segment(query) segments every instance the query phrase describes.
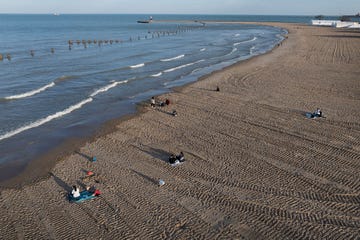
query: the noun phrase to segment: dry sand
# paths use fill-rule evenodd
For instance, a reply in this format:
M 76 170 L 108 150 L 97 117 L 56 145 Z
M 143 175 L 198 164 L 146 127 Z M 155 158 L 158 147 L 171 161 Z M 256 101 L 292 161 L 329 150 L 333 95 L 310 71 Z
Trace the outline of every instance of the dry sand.
M 37 183 L 17 189 L 2 189 L 0 198 L 1 214 L 0 223 L 1 239 L 360 239 L 360 32 L 313 27 L 302 25 L 275 23 L 289 30 L 288 39 L 278 48 L 267 54 L 233 66 L 210 75 L 195 83 L 161 97 L 171 98 L 172 104 L 164 108 L 154 109 L 147 107 L 145 112 L 134 118 L 121 122 L 115 131 L 86 144 L 78 151 L 60 162 L 51 170 L 51 176 Z M 69 204 L 65 194 L 74 183 L 81 186 L 93 184 L 102 191 L 101 197 L 79 204 Z M 187 161 L 180 166 L 172 167 L 166 162 L 169 154 L 184 151 Z M 311 120 L 304 117 L 304 111 L 312 111 L 321 106 L 326 118 Z M 86 170 L 93 170 L 98 176 L 92 179 L 83 178 Z M 175 108 L 179 115 L 175 118 L 168 113 Z M 158 179 L 164 179 L 165 185 L 161 187 L 157 186 Z M 97 156 L 97 162 L 89 162 L 91 156 Z M 220 92 L 213 91 L 220 86 Z

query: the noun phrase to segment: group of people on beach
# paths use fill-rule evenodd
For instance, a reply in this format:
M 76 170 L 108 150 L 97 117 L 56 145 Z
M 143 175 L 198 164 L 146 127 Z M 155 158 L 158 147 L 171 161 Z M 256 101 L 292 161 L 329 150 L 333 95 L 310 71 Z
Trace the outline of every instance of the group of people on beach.
M 157 104 L 157 102 L 155 98 L 156 97 L 152 97 L 150 100 L 150 106 L 153 108 L 157 107 L 155 106 L 163 107 L 169 105 L 170 105 L 170 101 L 167 97 L 164 101 L 159 101 Z M 172 112 L 170 114 L 174 116 L 177 116 L 177 112 L 176 110 L 172 110 Z
M 71 193 L 69 193 L 69 201 L 71 202 L 75 201 L 75 202 L 81 199 L 85 199 L 99 196 L 101 193 L 99 189 L 98 189 L 94 186 L 87 186 L 86 185 L 85 190 L 82 191 L 81 192 L 79 187 L 73 184 Z M 90 179 L 94 177 L 95 177 L 96 174 L 92 171 L 88 171 L 87 170 L 86 175 L 84 178 L 81 179 Z M 97 161 L 96 160 L 96 157 L 94 157 L 90 160 L 93 162 Z M 98 182 L 97 180 L 94 181 Z
M 185 161 L 184 153 L 183 152 L 179 152 L 181 153 L 177 155 L 173 154 L 171 154 L 169 158 L 169 163 L 171 164 L 180 163 Z M 150 100 L 150 106 L 154 108 L 155 107 L 157 106 L 162 107 L 169 105 L 170 105 L 170 101 L 167 97 L 165 100 L 166 101 L 159 101 L 158 104 L 154 96 Z M 170 115 L 177 116 L 177 111 L 175 110 L 173 110 Z M 219 91 L 219 89 L 217 86 L 217 91 Z
M 150 99 L 150 103 L 151 107 L 155 107 L 158 106 L 163 107 L 167 105 L 170 105 L 170 101 L 167 97 L 165 100 L 166 101 L 159 101 L 158 105 L 157 106 L 155 97 L 153 97 Z

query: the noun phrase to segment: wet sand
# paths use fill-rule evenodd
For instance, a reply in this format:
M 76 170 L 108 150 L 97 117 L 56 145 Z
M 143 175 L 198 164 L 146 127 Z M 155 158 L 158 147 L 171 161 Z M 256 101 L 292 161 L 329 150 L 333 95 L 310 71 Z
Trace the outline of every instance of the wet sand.
M 45 179 L 18 189 L 2 188 L 0 199 L 2 214 L 0 221 L 1 239 L 257 239 L 360 239 L 360 216 L 360 32 L 292 24 L 270 23 L 289 30 L 288 39 L 270 53 L 232 66 L 205 77 L 197 82 L 160 97 L 171 99 L 171 105 L 161 108 L 153 108 L 146 106 L 141 114 L 116 124 L 114 131 L 86 143 L 74 153 L 58 162 Z M 79 204 L 67 202 L 66 194 L 74 184 L 81 186 L 94 185 L 103 192 L 101 197 Z M 184 151 L 186 162 L 176 167 L 170 166 L 167 161 L 169 154 Z M 304 116 L 306 111 L 313 111 L 320 106 L 326 118 L 308 119 Z M 86 178 L 85 173 L 89 170 L 96 172 L 96 177 Z M 166 181 L 164 186 L 158 187 L 158 179 Z M 169 114 L 174 108 L 179 114 L 175 117 Z M 95 163 L 89 160 L 94 156 L 98 159 Z M 214 91 L 218 85 L 221 92 Z

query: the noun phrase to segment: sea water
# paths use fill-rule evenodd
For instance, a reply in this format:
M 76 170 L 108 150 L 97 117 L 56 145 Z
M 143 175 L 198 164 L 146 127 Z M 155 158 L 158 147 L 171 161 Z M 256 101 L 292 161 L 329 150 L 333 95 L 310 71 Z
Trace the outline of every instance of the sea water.
M 236 16 L 154 15 L 154 20 L 192 20 L 190 21 L 158 21 L 148 24 L 139 24 L 136 20 L 145 20 L 148 16 L 138 15 L 14 15 L 2 14 L 0 18 L 0 52 L 3 56 L 0 66 L 0 169 L 13 164 L 23 165 L 47 152 L 67 139 L 91 136 L 104 122 L 135 112 L 136 104 L 155 95 L 171 91 L 171 88 L 195 81 L 201 76 L 223 68 L 239 61 L 267 52 L 283 40 L 286 30 L 275 27 L 249 25 L 208 23 L 203 24 L 202 20 L 232 21 L 272 21 L 305 22 L 310 21 L 309 17 Z

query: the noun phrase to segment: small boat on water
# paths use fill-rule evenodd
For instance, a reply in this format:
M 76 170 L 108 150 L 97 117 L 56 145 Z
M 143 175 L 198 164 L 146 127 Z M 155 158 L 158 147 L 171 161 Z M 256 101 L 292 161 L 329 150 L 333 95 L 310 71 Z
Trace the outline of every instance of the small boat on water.
M 150 20 L 138 20 L 137 23 L 151 23 L 153 19 L 151 15 L 149 19 Z
M 138 20 L 137 23 L 150 23 L 152 21 L 148 20 Z

